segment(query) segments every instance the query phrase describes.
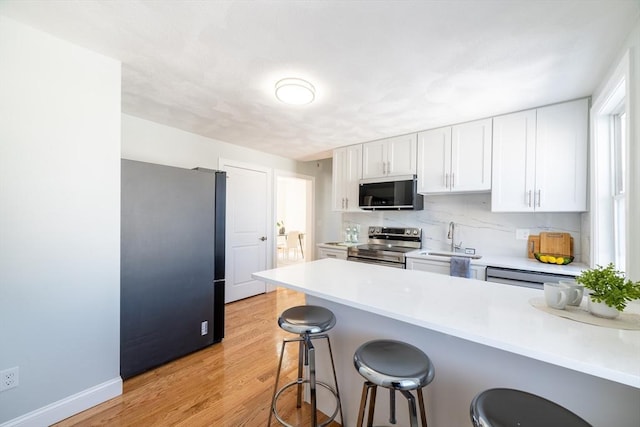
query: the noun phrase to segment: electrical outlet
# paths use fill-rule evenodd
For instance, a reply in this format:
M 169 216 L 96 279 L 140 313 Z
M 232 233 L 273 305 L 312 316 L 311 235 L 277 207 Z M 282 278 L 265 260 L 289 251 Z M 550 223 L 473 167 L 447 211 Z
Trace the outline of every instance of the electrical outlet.
M 19 384 L 19 367 L 15 367 L 1 371 L 0 372 L 0 392 L 17 387 Z
M 528 229 L 516 229 L 516 240 L 526 240 L 529 238 L 530 230 Z
M 202 336 L 207 335 L 208 331 L 208 321 L 204 321 L 202 322 L 201 323 L 201 334 Z

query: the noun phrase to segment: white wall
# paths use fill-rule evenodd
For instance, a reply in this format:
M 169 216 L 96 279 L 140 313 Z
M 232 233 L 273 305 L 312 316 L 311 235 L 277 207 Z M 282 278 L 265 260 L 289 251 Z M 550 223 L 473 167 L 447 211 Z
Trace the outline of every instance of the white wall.
M 120 174 L 120 63 L 50 36 L 0 16 L 0 370 L 19 366 L 19 387 L 0 393 L 0 424 L 41 426 L 49 424 L 121 393 L 122 383 L 119 376 Z
M 618 53 L 617 57 L 606 74 L 601 80 L 601 84 L 594 93 L 593 100 L 599 99 L 607 83 L 614 73 L 622 57 L 627 53 L 629 54 L 629 72 L 627 82 L 627 94 L 629 137 L 629 150 L 628 167 L 629 175 L 627 185 L 628 208 L 627 213 L 627 265 L 626 272 L 628 277 L 636 281 L 640 280 L 640 227 L 640 176 L 640 19 L 639 19 Z
M 219 158 L 234 160 L 246 163 L 294 172 L 299 171 L 300 165 L 297 161 L 273 155 L 191 133 L 179 129 L 122 113 L 122 158 L 185 168 L 201 167 L 217 169 Z

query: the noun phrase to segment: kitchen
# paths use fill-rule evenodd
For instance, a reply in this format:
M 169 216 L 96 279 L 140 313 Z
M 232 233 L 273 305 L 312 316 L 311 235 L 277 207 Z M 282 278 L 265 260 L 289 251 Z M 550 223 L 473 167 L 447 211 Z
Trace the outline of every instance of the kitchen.
M 20 387 L 0 394 L 1 422 L 6 422 L 105 383 L 104 394 L 96 393 L 96 401 L 106 400 L 118 392 L 119 163 L 122 157 L 188 168 L 198 166 L 219 168 L 218 158 L 223 157 L 315 177 L 316 200 L 314 242 L 325 242 L 342 239 L 343 221 L 362 225 L 420 226 L 427 239 L 433 239 L 432 246 L 445 250 L 447 244 L 447 225 L 453 220 L 464 246 L 488 254 L 492 251 L 525 252 L 524 241 L 515 238 L 516 229 L 528 229 L 532 235 L 547 230 L 571 231 L 575 241 L 576 254 L 584 261 L 590 245 L 585 233 L 588 214 L 496 214 L 489 211 L 490 195 L 440 195 L 426 198 L 426 209 L 418 212 L 370 213 L 335 213 L 330 209 L 332 160 L 302 161 L 241 147 L 155 122 L 152 118 L 127 113 L 121 105 L 132 107 L 128 92 L 121 93 L 121 77 L 131 76 L 132 71 L 103 56 L 105 54 L 97 47 L 75 48 L 61 29 L 57 39 L 13 22 L 7 6 L 10 2 L 0 5 L 3 56 L 22 61 L 21 49 L 39 54 L 43 61 L 30 59 L 30 76 L 19 70 L 8 70 L 2 63 L 2 80 L 14 83 L 2 86 L 2 110 L 4 118 L 11 117 L 11 124 L 3 122 L 2 141 L 14 139 L 21 134 L 21 142 L 2 147 L 3 206 L 11 206 L 11 222 L 4 213 L 2 218 L 3 241 L 11 243 L 11 255 L 4 244 L 2 249 L 2 301 L 17 301 L 9 310 L 3 310 L 1 325 L 3 336 L 9 337 L 0 355 L 1 369 L 20 364 Z M 558 102 L 590 95 L 594 101 L 627 48 L 638 49 L 637 7 L 626 18 L 617 17 L 624 25 L 604 21 L 605 33 L 611 34 L 613 28 L 625 28 L 607 52 L 608 63 L 601 65 L 588 92 L 555 99 Z M 637 105 L 638 56 L 631 55 L 631 105 Z M 638 165 L 637 138 L 639 124 L 633 116 L 630 165 Z M 638 218 L 637 188 L 632 185 L 640 179 L 630 179 L 630 218 Z M 477 116 L 460 113 L 460 118 L 437 124 L 443 126 L 494 115 L 489 111 Z M 407 124 L 405 130 L 378 136 L 400 135 L 438 126 Z M 97 80 L 80 87 L 84 75 L 72 70 L 91 69 Z M 395 114 L 392 109 L 367 118 L 372 126 Z M 45 32 L 56 33 L 55 28 L 47 29 L 46 16 L 30 25 Z M 637 246 L 640 239 L 631 238 L 630 255 L 639 253 Z M 377 139 L 374 137 L 345 141 L 335 147 Z M 53 50 L 65 60 L 44 61 Z M 98 99 L 105 104 L 91 113 L 88 108 Z M 527 102 L 528 109 L 553 103 L 551 102 Z M 45 345 L 49 357 L 33 358 Z M 629 236 L 637 236 L 637 224 L 629 224 Z M 272 265 L 275 250 L 267 252 L 266 265 Z M 46 73 L 54 64 L 61 68 L 60 73 Z M 332 123 L 338 128 L 346 126 L 337 117 Z M 34 270 L 27 267 L 34 259 L 40 268 Z M 73 210 L 59 206 L 60 201 L 69 202 Z M 17 393 L 26 393 L 29 398 L 12 398 Z M 507 113 L 517 109 L 502 109 L 496 113 Z M 638 167 L 629 168 L 630 173 L 638 173 Z M 43 336 L 33 343 L 34 334 Z M 416 116 L 407 119 L 417 124 Z

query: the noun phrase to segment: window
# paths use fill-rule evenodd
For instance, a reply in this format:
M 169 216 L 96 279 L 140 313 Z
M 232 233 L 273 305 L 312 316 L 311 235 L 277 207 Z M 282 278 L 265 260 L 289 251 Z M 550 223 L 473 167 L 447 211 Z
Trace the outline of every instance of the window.
M 629 209 L 628 190 L 629 175 L 628 164 L 628 128 L 629 122 L 627 85 L 629 65 L 628 56 L 625 56 L 616 69 L 593 104 L 592 109 L 592 143 L 590 152 L 591 162 L 591 211 L 588 215 L 591 225 L 591 245 L 589 265 L 605 265 L 613 261 L 617 270 L 625 271 L 629 266 L 628 253 L 629 242 L 627 237 L 629 223 L 627 218 Z
M 627 136 L 626 133 L 626 115 L 623 105 L 617 108 L 617 113 L 611 115 L 611 126 L 612 130 L 611 141 L 611 180 L 613 187 L 611 192 L 612 206 L 612 244 L 614 251 L 613 257 L 616 267 L 620 270 L 625 271 L 626 245 L 626 208 L 625 187 L 626 165 Z

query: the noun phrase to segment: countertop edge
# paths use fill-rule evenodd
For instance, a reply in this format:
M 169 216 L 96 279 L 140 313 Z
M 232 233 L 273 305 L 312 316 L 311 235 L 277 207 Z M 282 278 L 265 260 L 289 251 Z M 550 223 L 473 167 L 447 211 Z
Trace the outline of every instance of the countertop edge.
M 439 323 L 429 322 L 403 315 L 397 312 L 386 310 L 370 305 L 364 304 L 352 299 L 345 299 L 298 284 L 276 278 L 271 273 L 275 270 L 268 270 L 262 272 L 252 273 L 253 278 L 291 289 L 319 298 L 386 317 L 469 341 L 548 363 L 575 371 L 610 380 L 636 388 L 640 388 L 640 376 L 633 373 L 627 373 L 575 359 L 552 353 L 548 351 L 542 351 L 492 338 L 481 334 L 473 333 Z

